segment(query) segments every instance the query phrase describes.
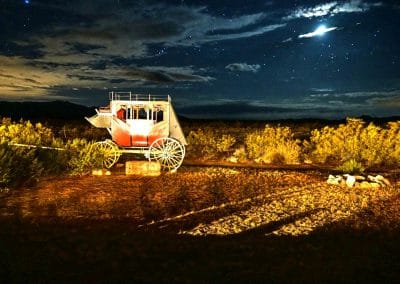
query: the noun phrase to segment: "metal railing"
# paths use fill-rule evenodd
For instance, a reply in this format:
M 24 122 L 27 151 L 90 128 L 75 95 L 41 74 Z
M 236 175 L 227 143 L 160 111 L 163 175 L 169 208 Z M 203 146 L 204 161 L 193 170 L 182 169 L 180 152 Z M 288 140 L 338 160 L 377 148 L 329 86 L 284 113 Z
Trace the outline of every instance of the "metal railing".
M 146 102 L 161 101 L 170 102 L 171 100 L 170 96 L 168 95 L 153 95 L 147 94 L 149 95 L 143 94 L 137 94 L 130 92 L 117 92 L 111 91 L 113 92 L 109 92 L 109 97 L 110 101 L 121 100 L 129 101 L 134 102 Z

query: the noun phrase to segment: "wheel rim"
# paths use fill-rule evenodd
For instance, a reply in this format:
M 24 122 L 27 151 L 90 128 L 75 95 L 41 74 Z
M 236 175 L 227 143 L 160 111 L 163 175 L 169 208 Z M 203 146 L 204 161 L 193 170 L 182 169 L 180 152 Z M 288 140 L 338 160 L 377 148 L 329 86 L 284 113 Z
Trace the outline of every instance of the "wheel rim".
M 96 142 L 94 145 L 95 151 L 99 153 L 101 156 L 103 160 L 102 165 L 107 168 L 111 168 L 118 160 L 121 154 L 119 148 L 114 142 L 108 140 L 104 141 Z
M 160 164 L 163 170 L 171 171 L 175 171 L 179 168 L 183 161 L 185 154 L 185 149 L 183 145 L 177 140 L 170 138 L 160 138 L 153 142 L 149 150 L 149 161 L 158 161 Z

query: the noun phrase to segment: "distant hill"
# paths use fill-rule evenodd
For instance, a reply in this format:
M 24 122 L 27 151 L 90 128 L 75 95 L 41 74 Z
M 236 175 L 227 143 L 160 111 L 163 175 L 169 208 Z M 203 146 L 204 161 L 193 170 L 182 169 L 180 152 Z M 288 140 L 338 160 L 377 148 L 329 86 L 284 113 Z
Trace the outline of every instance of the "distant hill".
M 19 120 L 22 118 L 26 120 L 35 120 L 33 121 L 42 120 L 81 120 L 86 116 L 90 116 L 95 114 L 95 107 L 88 107 L 80 105 L 65 101 L 37 102 L 10 102 L 0 101 L 0 117 L 10 117 L 14 120 Z
M 77 121 L 84 120 L 84 118 L 95 114 L 95 107 L 89 107 L 65 101 L 37 102 L 14 102 L 0 101 L 0 117 L 11 117 L 15 122 L 22 118 L 26 120 L 37 121 Z M 274 123 L 290 124 L 303 123 L 317 123 L 325 125 L 330 124 L 336 124 L 345 122 L 345 119 L 331 120 L 318 118 L 298 119 L 262 120 L 241 120 L 240 118 L 232 120 L 208 119 L 193 119 L 182 116 L 178 114 L 178 118 L 181 124 L 192 126 L 225 122 L 231 124 L 236 122 L 246 126 L 264 125 L 269 122 Z M 400 120 L 400 116 L 384 117 L 379 117 L 361 116 L 360 118 L 368 123 L 373 122 L 377 124 L 385 124 L 389 121 L 396 121 Z

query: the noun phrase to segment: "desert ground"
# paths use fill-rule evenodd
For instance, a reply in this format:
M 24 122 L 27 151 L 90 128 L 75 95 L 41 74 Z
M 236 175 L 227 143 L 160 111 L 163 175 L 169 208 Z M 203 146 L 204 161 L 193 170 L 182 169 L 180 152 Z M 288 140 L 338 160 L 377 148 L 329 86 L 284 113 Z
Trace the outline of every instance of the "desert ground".
M 205 167 L 183 166 L 175 173 L 164 173 L 157 177 L 133 176 L 114 171 L 111 176 L 53 177 L 41 181 L 35 187 L 1 192 L 0 197 L 0 276 L 8 282 L 241 282 L 350 283 L 393 283 L 400 278 L 400 178 L 396 170 L 384 173 L 392 185 L 379 188 L 368 188 L 328 185 L 326 181 L 328 174 L 326 170 L 307 170 L 223 167 Z

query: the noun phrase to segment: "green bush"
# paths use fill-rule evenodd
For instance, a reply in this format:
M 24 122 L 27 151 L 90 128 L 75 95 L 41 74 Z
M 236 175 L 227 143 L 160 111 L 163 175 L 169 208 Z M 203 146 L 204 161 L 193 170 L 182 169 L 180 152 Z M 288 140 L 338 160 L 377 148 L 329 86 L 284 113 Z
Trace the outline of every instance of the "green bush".
M 188 143 L 187 150 L 187 158 L 208 160 L 217 159 L 228 156 L 233 150 L 233 146 L 236 142 L 236 138 L 231 135 L 218 133 L 218 130 L 214 130 L 209 128 L 199 129 L 195 131 L 190 131 L 190 132 L 187 138 Z
M 43 175 L 48 175 L 64 173 L 73 175 L 88 173 L 91 169 L 100 167 L 103 160 L 100 153 L 92 150 L 92 143 L 88 142 L 84 139 L 75 139 L 64 143 L 60 138 L 55 138 L 51 129 L 46 127 L 39 123 L 34 125 L 28 121 L 13 122 L 9 119 L 3 119 L 0 128 L 0 140 L 1 146 L 0 159 L 0 186 L 5 187 L 16 187 L 36 182 Z
M 80 175 L 88 173 L 94 168 L 101 168 L 103 160 L 102 153 L 95 151 L 92 146 L 94 142 L 88 142 L 84 139 L 77 139 L 67 142 L 67 148 L 69 155 L 69 160 L 67 164 L 68 171 L 72 175 Z
M 364 168 L 360 162 L 358 162 L 354 159 L 350 159 L 342 164 L 343 165 L 338 166 L 336 169 L 346 174 L 359 174 L 363 173 L 365 169 Z
M 44 126 L 40 123 L 36 123 L 34 126 L 30 121 L 25 121 L 21 120 L 19 123 L 13 122 L 7 118 L 3 118 L 0 127 L 0 136 L 1 142 L 17 143 L 21 144 L 36 145 L 49 146 L 53 146 L 57 147 L 62 145 L 62 141 L 55 138 L 51 129 Z
M 12 146 L 13 149 L 21 148 L 30 149 L 33 156 L 36 160 L 42 164 L 43 168 L 43 174 L 58 174 L 66 169 L 66 162 L 68 158 L 65 152 L 57 149 L 63 149 L 64 145 L 61 139 L 55 138 L 51 129 L 44 126 L 40 123 L 33 124 L 29 121 L 25 121 L 21 120 L 19 123 L 13 122 L 7 118 L 3 118 L 2 123 L 0 126 L 0 135 L 1 143 L 7 143 Z
M 362 164 L 369 167 L 383 165 L 400 165 L 400 144 L 399 140 L 400 136 L 400 122 L 393 122 L 389 123 L 387 128 L 382 128 L 371 123 L 365 127 L 365 122 L 360 119 L 348 118 L 346 124 L 342 124 L 335 128 L 327 126 L 320 130 L 313 130 L 310 139 L 308 147 L 309 158 L 315 162 L 336 164 L 339 165 L 352 160 L 357 161 Z
M 255 160 L 256 162 L 273 163 L 280 163 L 295 164 L 300 162 L 301 150 L 299 145 L 300 141 L 295 139 L 291 130 L 289 127 L 279 127 L 281 126 L 274 127 L 268 125 L 262 130 L 257 130 L 252 132 L 247 135 L 245 141 L 246 149 L 249 158 Z
M 35 154 L 35 150 L 30 149 L 26 148 L 18 148 L 10 146 L 6 143 L 0 143 L 0 188 L 17 187 L 24 185 L 30 185 L 36 182 L 42 174 L 44 170 L 43 164 L 37 159 Z

